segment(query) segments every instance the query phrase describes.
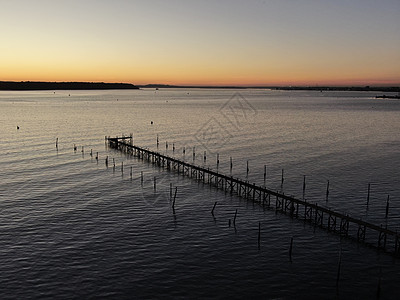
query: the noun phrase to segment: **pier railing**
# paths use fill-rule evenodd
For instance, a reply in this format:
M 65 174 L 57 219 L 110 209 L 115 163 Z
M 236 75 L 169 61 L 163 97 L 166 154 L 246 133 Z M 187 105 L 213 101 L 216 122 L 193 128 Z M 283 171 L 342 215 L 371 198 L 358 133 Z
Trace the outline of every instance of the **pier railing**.
M 385 227 L 376 225 L 332 210 L 325 207 L 320 206 L 316 203 L 311 203 L 277 191 L 270 190 L 263 186 L 259 186 L 240 179 L 225 175 L 201 166 L 197 166 L 181 160 L 133 145 L 133 141 L 132 136 L 126 137 L 106 138 L 110 147 L 150 162 L 160 167 L 192 178 L 202 182 L 205 184 L 209 184 L 230 193 L 255 202 L 263 206 L 274 208 L 278 212 L 289 215 L 292 218 L 301 219 L 314 225 L 332 232 L 345 236 L 351 237 L 360 242 L 366 242 L 367 231 L 369 236 L 377 241 L 373 244 L 378 248 L 390 252 L 396 255 L 400 255 L 400 237 L 398 233 Z

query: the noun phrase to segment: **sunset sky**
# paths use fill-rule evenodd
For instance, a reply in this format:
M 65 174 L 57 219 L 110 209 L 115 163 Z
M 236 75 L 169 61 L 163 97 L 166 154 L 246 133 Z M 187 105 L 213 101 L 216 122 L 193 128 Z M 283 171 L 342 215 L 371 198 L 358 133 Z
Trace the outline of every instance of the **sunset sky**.
M 242 0 L 201 0 L 91 1 L 57 0 L 13 1 L 1 0 L 0 17 L 1 34 L 0 81 L 86 81 L 127 82 L 135 84 L 155 83 L 189 85 L 368 85 L 400 85 L 400 0 L 292 0 Z

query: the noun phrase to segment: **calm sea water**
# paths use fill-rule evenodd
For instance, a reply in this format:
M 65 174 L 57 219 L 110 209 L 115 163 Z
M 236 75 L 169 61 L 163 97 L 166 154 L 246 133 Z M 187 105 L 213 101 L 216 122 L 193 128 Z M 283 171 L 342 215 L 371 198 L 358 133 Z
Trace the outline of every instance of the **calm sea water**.
M 375 93 L 247 90 L 181 89 L 145 90 L 132 91 L 66 91 L 0 92 L 0 294 L 2 299 L 23 298 L 109 298 L 122 299 L 177 298 L 352 299 L 375 299 L 381 277 L 381 299 L 396 299 L 400 277 L 400 261 L 375 249 L 338 236 L 239 198 L 133 158 L 127 157 L 106 147 L 105 136 L 134 135 L 134 144 L 214 169 L 219 154 L 219 171 L 230 174 L 230 156 L 233 162 L 232 176 L 245 179 L 247 160 L 249 164 L 248 181 L 263 185 L 263 171 L 267 165 L 266 186 L 302 198 L 303 175 L 306 175 L 306 200 L 400 231 L 400 100 L 374 99 Z M 170 203 L 170 184 L 178 188 L 174 215 Z M 342 260 L 338 290 L 336 283 L 340 248 Z M 236 228 L 227 226 L 238 209 Z M 292 236 L 294 240 L 291 263 L 287 254 Z M 389 216 L 385 219 L 387 195 L 391 197 Z M 262 229 L 260 250 L 257 242 L 259 221 Z M 368 182 L 372 184 L 368 208 L 366 202 Z M 325 194 L 328 179 L 330 194 L 327 202 Z M 367 234 L 367 239 L 376 244 L 377 238 Z M 216 200 L 214 218 L 210 212 Z M 111 159 L 108 167 L 104 164 L 107 156 Z M 153 186 L 154 176 L 157 181 L 157 191 Z M 281 188 L 282 168 L 285 182 Z M 145 181 L 141 185 L 141 171 Z M 58 150 L 54 145 L 58 137 Z M 157 151 L 157 135 L 160 143 Z

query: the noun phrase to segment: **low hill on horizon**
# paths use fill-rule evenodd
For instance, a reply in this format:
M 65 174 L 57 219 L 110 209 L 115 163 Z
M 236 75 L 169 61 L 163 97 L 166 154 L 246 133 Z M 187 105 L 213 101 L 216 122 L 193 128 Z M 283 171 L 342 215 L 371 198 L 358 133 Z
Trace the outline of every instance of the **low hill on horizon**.
M 24 90 L 89 90 L 122 89 L 139 89 L 138 87 L 132 84 L 126 83 L 115 83 L 93 82 L 51 82 L 29 81 L 16 82 L 10 81 L 0 81 L 0 90 L 11 90 L 15 91 Z

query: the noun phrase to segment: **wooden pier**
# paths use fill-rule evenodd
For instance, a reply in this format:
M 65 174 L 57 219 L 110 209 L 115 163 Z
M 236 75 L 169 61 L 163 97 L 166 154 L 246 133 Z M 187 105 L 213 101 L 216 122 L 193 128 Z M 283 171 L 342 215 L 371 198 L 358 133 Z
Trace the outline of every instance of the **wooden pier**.
M 318 205 L 317 203 L 312 203 L 289 196 L 283 194 L 277 191 L 270 190 L 265 187 L 256 185 L 240 179 L 229 176 L 198 166 L 146 149 L 133 145 L 132 135 L 128 137 L 118 137 L 114 138 L 106 137 L 110 147 L 150 162 L 160 167 L 194 179 L 214 186 L 225 191 L 267 207 L 273 208 L 278 212 L 289 215 L 292 218 L 301 219 L 314 225 L 327 230 L 347 237 L 351 237 L 360 242 L 366 242 L 366 236 L 368 231 L 368 236 L 377 241 L 374 245 L 378 248 L 392 253 L 396 255 L 400 255 L 400 235 L 396 232 L 382 226 L 378 226 L 329 209 Z

